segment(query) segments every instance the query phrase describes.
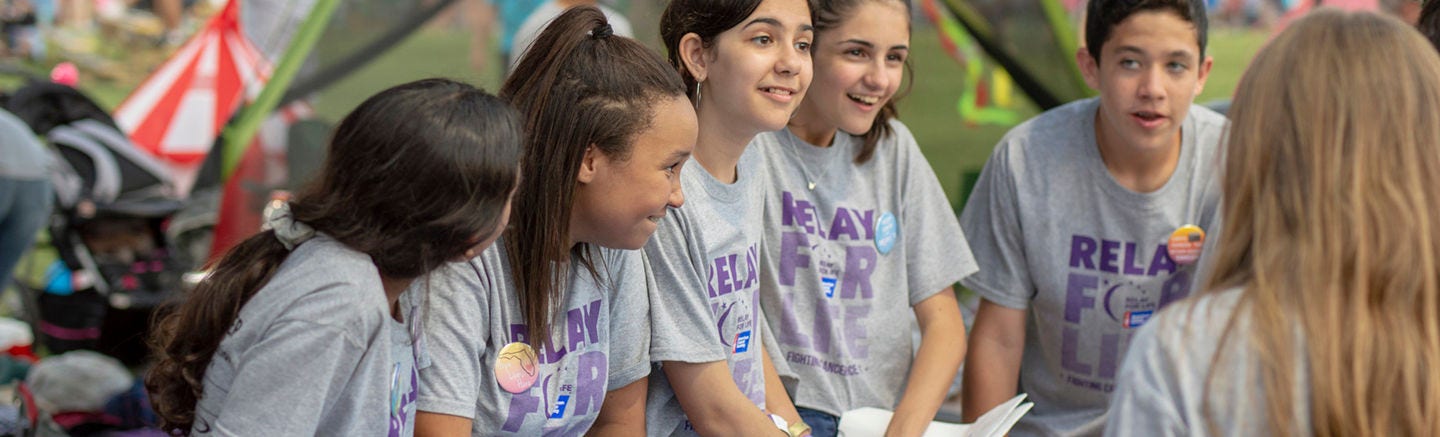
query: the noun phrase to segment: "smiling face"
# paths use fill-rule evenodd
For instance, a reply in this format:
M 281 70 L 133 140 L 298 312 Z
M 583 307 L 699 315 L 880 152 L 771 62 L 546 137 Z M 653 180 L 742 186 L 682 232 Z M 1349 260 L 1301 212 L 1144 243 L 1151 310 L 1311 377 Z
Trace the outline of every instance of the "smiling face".
M 730 128 L 743 128 L 755 133 L 778 130 L 784 126 L 801 102 L 813 76 L 810 48 L 813 32 L 808 5 L 804 0 L 764 0 L 753 13 L 738 25 L 716 36 L 709 47 L 702 49 L 696 64 L 687 66 L 701 84 L 701 96 L 698 110 L 701 114 L 714 113 L 723 117 Z
M 657 228 L 668 207 L 680 207 L 684 201 L 680 183 L 680 171 L 696 143 L 697 125 L 695 111 L 684 96 L 667 96 L 654 106 L 649 128 L 637 134 L 626 160 L 616 160 L 593 148 L 588 151 L 578 177 L 579 185 L 571 220 L 571 234 L 574 241 L 621 249 L 640 249 Z
M 800 110 L 807 123 L 826 129 L 836 129 L 859 136 L 870 130 L 880 110 L 895 94 L 902 82 L 905 61 L 909 54 L 909 19 L 904 5 L 896 1 L 877 0 L 864 2 L 853 9 L 842 23 L 817 35 L 814 50 L 815 77 Z
M 1100 109 L 1097 121 L 1097 133 L 1103 147 L 1121 150 L 1162 150 L 1169 147 L 1178 147 L 1180 128 L 1196 95 L 1202 91 L 1211 66 L 1210 58 L 1201 58 L 1194 25 L 1171 11 L 1147 11 L 1133 14 L 1114 28 L 1109 39 L 1103 42 L 1100 59 L 1094 59 L 1083 47 L 1076 55 L 1088 85 L 1100 92 Z

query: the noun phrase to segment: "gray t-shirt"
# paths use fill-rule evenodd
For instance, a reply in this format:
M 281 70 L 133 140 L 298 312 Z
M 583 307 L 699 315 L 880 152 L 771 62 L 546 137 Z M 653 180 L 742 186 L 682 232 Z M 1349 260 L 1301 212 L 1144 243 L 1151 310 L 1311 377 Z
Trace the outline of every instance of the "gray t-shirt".
M 1238 288 L 1179 302 L 1168 308 L 1136 333 L 1124 362 L 1107 420 L 1105 434 L 1111 436 L 1251 436 L 1268 434 L 1266 397 L 1257 371 L 1259 364 L 1248 340 L 1251 325 L 1247 316 L 1242 315 L 1228 338 L 1221 338 L 1243 291 Z M 1311 435 L 1308 385 L 1295 385 L 1292 399 L 1299 401 L 1292 407 L 1294 423 L 1301 427 L 1299 435 Z M 1302 342 L 1297 342 L 1296 381 L 1308 381 Z M 1207 381 L 1213 368 L 1217 370 L 1215 389 L 1206 400 Z M 1213 414 L 1215 429 L 1210 428 L 1205 416 L 1207 407 Z M 1223 347 L 1219 367 L 1211 367 Z
M 762 204 L 768 184 L 763 167 L 763 157 L 752 147 L 747 147 L 737 165 L 737 182 L 728 185 L 715 179 L 693 159 L 682 168 L 681 182 L 687 201 L 681 208 L 671 209 L 644 250 L 658 285 L 651 291 L 651 360 L 696 363 L 726 361 L 739 390 L 763 410 L 766 393 L 763 374 L 761 325 L 764 316 L 760 309 L 758 279 L 763 216 Z M 651 373 L 646 411 L 648 435 L 690 435 L 695 433 L 661 368 Z
M 1215 169 L 1226 119 L 1211 110 L 1192 105 L 1181 129 L 1182 142 L 1178 164 L 1166 185 L 1151 193 L 1136 193 L 1114 181 L 1099 154 L 1093 127 L 1099 99 L 1086 99 L 1053 109 L 1013 129 L 997 146 L 982 173 L 960 220 L 981 268 L 979 273 L 961 281 L 986 299 L 1009 308 L 1028 309 L 1026 341 L 1019 378 L 1021 388 L 1036 405 L 1015 427 L 1012 435 L 1099 434 L 1119 366 L 1131 336 L 1156 310 L 1189 294 L 1196 266 L 1176 263 L 1166 251 L 1171 234 L 1185 224 L 1211 231 L 1218 218 L 1218 180 Z
M 404 358 L 410 342 L 404 338 L 409 330 L 393 320 L 378 272 L 369 257 L 319 234 L 291 252 L 272 278 L 245 304 L 205 372 L 203 394 L 197 406 L 194 435 L 411 435 L 414 410 L 413 363 Z
M 646 322 L 648 277 L 641 252 L 591 247 L 590 254 L 600 277 L 598 283 L 577 259 L 570 262 L 568 285 L 551 318 L 550 340 L 530 340 L 502 239 L 478 256 L 466 262 L 451 263 L 437 272 L 430 286 L 429 303 L 419 317 L 426 325 L 419 358 L 422 387 L 417 409 L 473 419 L 472 435 L 579 435 L 588 430 L 597 417 L 607 392 L 643 378 L 650 370 Z M 522 362 L 519 368 L 534 375 L 534 384 L 516 395 L 504 389 L 496 374 L 497 363 L 513 358 L 513 354 L 500 354 L 507 344 L 518 342 L 532 344 L 537 362 Z
M 771 351 L 782 376 L 799 378 L 793 393 L 796 405 L 836 415 L 861 407 L 893 409 L 904 389 L 913 358 L 913 306 L 976 271 L 977 264 L 937 178 L 908 129 L 898 120 L 889 122 L 895 132 L 878 143 L 873 159 L 857 166 L 853 160 L 864 139 L 838 132 L 831 147 L 814 147 L 786 130 L 758 135 L 751 146 L 764 153 L 773 188 L 766 199 L 764 253 L 760 276 L 761 296 L 769 327 L 781 352 Z

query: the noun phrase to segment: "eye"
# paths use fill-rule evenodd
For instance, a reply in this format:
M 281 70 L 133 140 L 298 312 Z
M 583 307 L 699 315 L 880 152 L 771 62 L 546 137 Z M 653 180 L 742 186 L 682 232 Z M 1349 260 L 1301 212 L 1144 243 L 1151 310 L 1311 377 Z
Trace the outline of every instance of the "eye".
M 890 62 L 900 63 L 905 61 L 905 54 L 901 53 L 892 53 L 887 55 L 886 60 Z
M 1177 73 L 1187 71 L 1189 66 L 1184 63 L 1180 62 L 1171 62 L 1167 64 L 1167 69 L 1173 72 Z
M 680 168 L 683 163 L 679 161 L 676 161 L 665 168 L 664 170 L 667 176 L 672 176 L 678 173 Z
M 766 46 L 764 45 L 769 45 L 774 41 L 771 37 L 767 35 L 761 35 L 753 38 L 752 37 L 752 41 L 759 45 Z
M 852 48 L 845 51 L 844 53 L 846 56 L 863 59 L 863 58 L 867 57 L 867 53 L 863 49 L 859 48 Z
M 1138 61 L 1131 59 L 1122 59 L 1119 63 L 1120 67 L 1126 69 L 1137 69 L 1140 67 L 1140 63 Z
M 797 50 L 806 53 L 810 52 L 811 48 L 811 43 L 808 41 L 800 41 L 795 44 Z

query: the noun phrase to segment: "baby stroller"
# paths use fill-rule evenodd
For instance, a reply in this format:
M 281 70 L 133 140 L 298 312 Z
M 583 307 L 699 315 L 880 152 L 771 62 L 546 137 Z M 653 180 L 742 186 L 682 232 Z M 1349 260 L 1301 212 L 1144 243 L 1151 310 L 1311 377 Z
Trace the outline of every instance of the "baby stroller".
M 104 110 L 80 92 L 68 86 L 45 82 L 34 82 L 19 89 L 5 101 L 6 108 L 26 122 L 39 135 L 49 141 L 60 168 L 51 178 L 56 192 L 56 206 L 48 229 L 51 243 L 58 256 L 39 283 L 19 283 L 36 338 L 54 354 L 79 349 L 92 349 L 118 358 L 131 367 L 143 361 L 147 351 L 144 341 L 153 309 L 180 291 L 182 277 L 191 265 L 177 257 L 164 235 L 169 218 L 183 206 L 165 166 L 132 144 Z

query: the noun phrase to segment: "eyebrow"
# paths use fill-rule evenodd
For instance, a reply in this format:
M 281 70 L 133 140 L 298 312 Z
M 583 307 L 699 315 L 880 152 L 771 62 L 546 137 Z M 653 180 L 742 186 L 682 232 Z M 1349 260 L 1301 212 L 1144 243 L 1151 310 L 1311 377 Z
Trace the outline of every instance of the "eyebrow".
M 748 28 L 753 25 L 758 24 L 767 24 L 778 27 L 783 27 L 781 23 L 777 20 L 773 18 L 763 17 L 759 17 L 745 24 L 744 28 Z
M 1147 54 L 1146 52 L 1138 47 L 1126 45 L 1116 48 L 1116 53 L 1132 53 L 1143 56 Z M 1185 50 L 1175 50 L 1168 53 L 1165 57 L 1172 58 L 1181 58 L 1192 59 L 1195 57 L 1192 52 Z
M 675 151 L 668 155 L 665 162 L 676 161 L 682 161 L 689 157 L 693 153 L 689 151 Z
M 758 17 L 745 24 L 744 28 L 748 28 L 753 25 L 758 24 L 768 24 L 776 27 L 783 28 L 783 24 L 777 19 L 766 17 Z M 799 32 L 813 32 L 815 27 L 811 24 L 802 24 L 799 28 Z

